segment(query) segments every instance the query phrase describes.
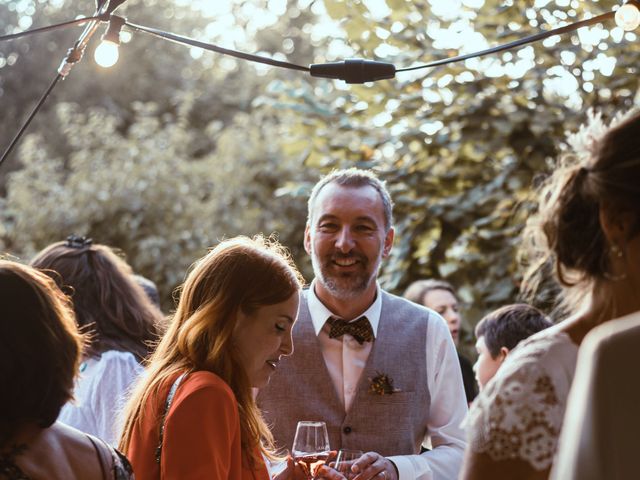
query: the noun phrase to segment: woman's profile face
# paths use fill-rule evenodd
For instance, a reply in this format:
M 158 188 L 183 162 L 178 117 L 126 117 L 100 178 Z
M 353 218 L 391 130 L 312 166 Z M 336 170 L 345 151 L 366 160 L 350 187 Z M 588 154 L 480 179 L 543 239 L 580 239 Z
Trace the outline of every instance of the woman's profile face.
M 234 344 L 239 354 L 240 361 L 248 376 L 251 386 L 255 388 L 262 388 L 268 384 L 271 374 L 277 369 L 281 357 L 289 355 L 293 352 L 292 329 L 297 317 L 299 301 L 299 295 L 297 291 L 288 299 L 281 303 L 261 307 L 249 315 L 239 312 L 238 322 L 233 334 Z
M 455 296 L 447 290 L 441 289 L 434 289 L 427 292 L 424 296 L 423 301 L 423 305 L 435 311 L 445 319 L 448 325 L 454 344 L 458 344 L 461 319 L 458 302 Z

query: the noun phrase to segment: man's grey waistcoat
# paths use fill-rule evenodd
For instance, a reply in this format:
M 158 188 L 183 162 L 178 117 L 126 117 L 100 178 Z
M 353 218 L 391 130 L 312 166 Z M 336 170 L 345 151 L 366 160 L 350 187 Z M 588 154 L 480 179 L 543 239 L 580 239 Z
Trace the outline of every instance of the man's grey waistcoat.
M 403 299 L 381 291 L 382 301 L 381 315 L 376 338 L 362 374 L 349 412 L 345 413 L 328 372 L 312 322 L 307 304 L 306 291 L 302 294 L 298 320 L 293 330 L 294 355 L 283 358 L 267 386 L 260 391 L 258 401 L 267 422 L 271 427 L 278 447 L 291 449 L 297 422 L 301 420 L 326 421 L 332 450 L 346 448 L 377 452 L 385 456 L 418 454 L 425 435 L 430 403 L 426 371 L 426 342 L 429 314 L 427 310 Z M 371 379 L 380 374 L 387 374 L 393 381 L 393 386 L 401 391 L 392 394 L 382 395 L 370 392 Z

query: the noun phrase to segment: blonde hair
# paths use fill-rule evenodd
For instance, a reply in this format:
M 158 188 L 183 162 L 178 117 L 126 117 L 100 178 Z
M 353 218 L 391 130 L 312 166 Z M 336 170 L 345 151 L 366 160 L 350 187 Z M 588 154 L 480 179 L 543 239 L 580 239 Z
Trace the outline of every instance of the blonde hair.
M 253 238 L 238 237 L 222 242 L 195 264 L 184 282 L 176 311 L 167 331 L 150 359 L 145 380 L 136 388 L 124 412 L 125 422 L 119 449 L 125 452 L 129 450 L 133 428 L 140 423 L 144 408 L 152 397 L 155 410 L 146 413 L 159 418 L 164 399 L 155 399 L 162 387 L 180 372 L 211 371 L 227 383 L 234 393 L 238 404 L 241 432 L 241 446 L 246 457 L 251 463 L 259 460 L 259 451 L 274 459 L 273 437 L 254 400 L 249 380 L 238 359 L 232 343 L 232 334 L 236 325 L 238 310 L 248 315 L 263 306 L 281 303 L 300 291 L 303 281 L 288 252 L 275 240 L 258 236 Z

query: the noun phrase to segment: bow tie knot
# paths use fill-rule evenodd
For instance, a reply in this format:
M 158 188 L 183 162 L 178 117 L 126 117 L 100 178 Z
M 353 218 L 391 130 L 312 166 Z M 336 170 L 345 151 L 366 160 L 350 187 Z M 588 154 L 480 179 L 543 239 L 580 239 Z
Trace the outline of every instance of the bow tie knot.
M 362 316 L 356 320 L 351 322 L 336 318 L 331 317 L 326 321 L 331 327 L 329 334 L 329 338 L 338 338 L 346 334 L 351 335 L 361 346 L 365 341 L 370 342 L 374 340 L 374 334 L 372 326 L 366 316 Z

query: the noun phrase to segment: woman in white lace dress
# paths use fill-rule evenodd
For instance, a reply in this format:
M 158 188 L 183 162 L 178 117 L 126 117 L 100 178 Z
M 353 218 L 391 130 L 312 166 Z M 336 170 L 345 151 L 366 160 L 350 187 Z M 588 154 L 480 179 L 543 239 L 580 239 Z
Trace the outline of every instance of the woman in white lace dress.
M 77 322 L 82 331 L 89 334 L 91 342 L 80 366 L 80 374 L 74 390 L 74 400 L 64 405 L 58 420 L 85 432 L 95 435 L 113 445 L 117 444 L 118 428 L 115 420 L 126 399 L 125 394 L 143 371 L 141 362 L 148 354 L 152 343 L 157 340 L 158 328 L 163 320 L 161 312 L 150 301 L 142 288 L 134 279 L 129 265 L 108 246 L 96 244 L 84 237 L 70 236 L 66 242 L 58 242 L 47 247 L 32 260 L 31 265 L 50 275 L 72 299 Z
M 469 441 L 461 478 L 465 480 L 486 479 L 547 479 L 555 454 L 569 391 L 573 379 L 579 345 L 586 334 L 596 325 L 640 310 L 640 114 L 635 114 L 607 129 L 599 116 L 593 116 L 590 124 L 569 140 L 577 153 L 565 159 L 543 187 L 537 215 L 529 221 L 524 236 L 532 242 L 528 255 L 533 267 L 524 280 L 531 286 L 552 264 L 556 278 L 563 288 L 562 303 L 570 314 L 566 320 L 525 340 L 512 353 L 472 406 L 468 419 Z

